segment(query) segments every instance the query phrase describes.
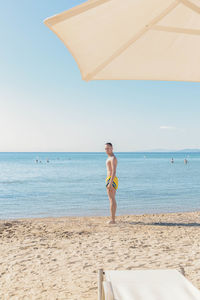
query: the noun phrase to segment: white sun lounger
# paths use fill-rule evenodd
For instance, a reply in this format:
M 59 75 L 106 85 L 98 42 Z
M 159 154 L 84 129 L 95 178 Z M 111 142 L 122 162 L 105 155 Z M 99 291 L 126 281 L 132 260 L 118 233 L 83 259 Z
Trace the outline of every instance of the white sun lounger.
M 104 271 L 101 268 L 98 273 L 98 300 L 200 300 L 200 292 L 182 273 L 175 269 L 158 269 L 154 270 L 150 269 L 140 270 L 108 270 Z

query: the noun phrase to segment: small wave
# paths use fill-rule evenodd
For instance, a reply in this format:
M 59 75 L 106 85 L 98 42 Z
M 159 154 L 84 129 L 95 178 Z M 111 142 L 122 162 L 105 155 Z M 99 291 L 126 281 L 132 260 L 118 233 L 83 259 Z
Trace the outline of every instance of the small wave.
M 8 180 L 4 181 L 0 181 L 0 184 L 14 184 L 18 183 L 23 184 L 24 182 L 24 180 Z

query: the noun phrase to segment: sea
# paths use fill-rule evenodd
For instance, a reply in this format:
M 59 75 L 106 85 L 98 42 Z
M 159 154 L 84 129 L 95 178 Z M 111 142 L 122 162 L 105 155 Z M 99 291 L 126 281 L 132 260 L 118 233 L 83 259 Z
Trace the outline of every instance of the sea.
M 0 219 L 34 218 L 43 217 L 76 216 L 110 216 L 110 206 L 105 187 L 106 169 L 105 161 L 107 157 L 105 153 L 78 152 L 0 152 Z M 121 152 L 116 154 L 118 161 L 117 174 L 119 181 L 119 186 L 116 194 L 117 208 L 117 215 L 196 211 L 200 210 L 200 153 L 186 152 Z M 189 163 L 184 163 L 185 157 Z M 170 163 L 173 156 L 174 163 Z

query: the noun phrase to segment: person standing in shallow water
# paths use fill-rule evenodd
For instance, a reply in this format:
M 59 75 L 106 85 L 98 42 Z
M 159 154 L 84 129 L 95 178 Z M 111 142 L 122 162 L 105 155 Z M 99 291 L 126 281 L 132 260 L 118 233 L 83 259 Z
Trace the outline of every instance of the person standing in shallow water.
M 115 197 L 117 188 L 118 188 L 118 179 L 116 175 L 117 163 L 117 159 L 113 152 L 113 148 L 112 143 L 106 143 L 105 146 L 105 151 L 108 156 L 107 160 L 106 161 L 107 174 L 106 183 L 107 192 L 110 203 L 111 221 L 110 219 L 109 224 L 115 224 L 115 218 L 117 205 Z

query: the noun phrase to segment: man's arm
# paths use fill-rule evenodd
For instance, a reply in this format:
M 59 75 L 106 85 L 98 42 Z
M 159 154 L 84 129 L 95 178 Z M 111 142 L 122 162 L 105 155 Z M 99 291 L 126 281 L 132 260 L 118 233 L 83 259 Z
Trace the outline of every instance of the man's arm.
M 112 185 L 112 183 L 116 175 L 117 160 L 115 156 L 112 160 L 111 158 L 111 162 L 112 172 L 110 182 L 108 186 L 109 189 L 111 189 Z

